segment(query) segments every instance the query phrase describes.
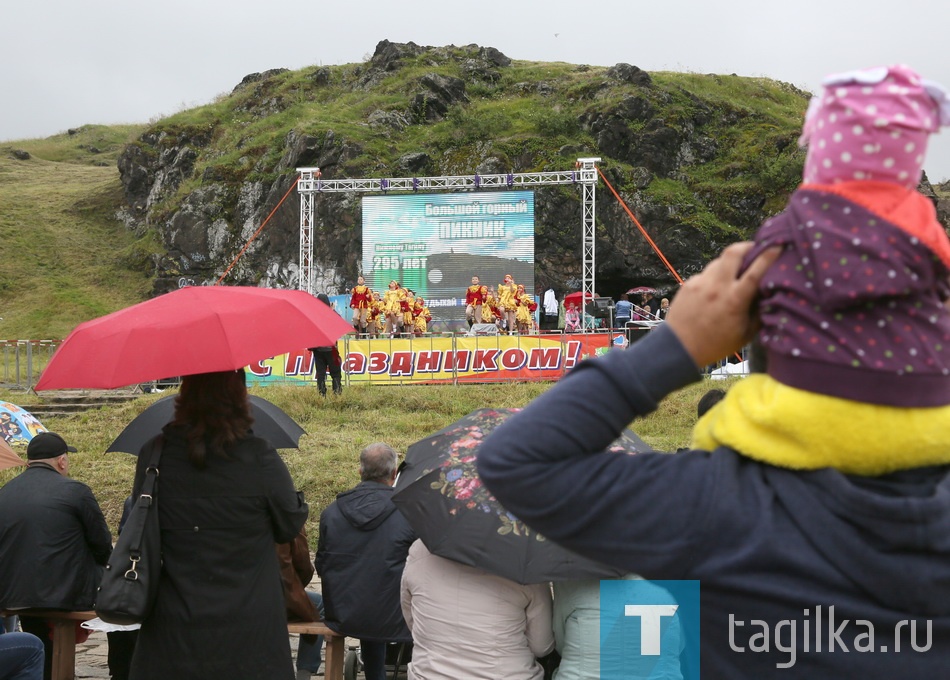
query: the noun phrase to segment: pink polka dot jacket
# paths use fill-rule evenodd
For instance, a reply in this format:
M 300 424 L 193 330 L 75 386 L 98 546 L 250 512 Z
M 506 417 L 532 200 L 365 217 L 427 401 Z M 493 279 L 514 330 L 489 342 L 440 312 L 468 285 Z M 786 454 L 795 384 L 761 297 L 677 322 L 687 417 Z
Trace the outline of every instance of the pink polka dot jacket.
M 763 325 L 758 338 L 767 351 L 768 373 L 781 383 L 800 389 L 861 402 L 904 407 L 928 407 L 950 405 L 950 313 L 943 303 L 950 295 L 950 240 L 937 220 L 933 203 L 917 192 L 889 182 L 846 182 L 832 185 L 802 185 L 793 195 L 786 210 L 763 224 L 755 238 L 756 244 L 747 262 L 769 246 L 782 245 L 783 252 L 761 281 L 759 314 Z

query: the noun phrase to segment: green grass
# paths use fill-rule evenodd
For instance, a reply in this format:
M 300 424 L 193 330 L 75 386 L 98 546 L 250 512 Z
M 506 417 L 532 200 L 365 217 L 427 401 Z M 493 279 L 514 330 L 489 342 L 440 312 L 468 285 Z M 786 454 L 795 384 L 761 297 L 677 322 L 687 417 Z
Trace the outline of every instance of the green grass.
M 385 441 L 404 454 L 409 445 L 480 407 L 521 407 L 550 387 L 551 383 L 516 383 L 508 384 L 444 386 L 426 385 L 402 386 L 352 386 L 339 397 L 322 398 L 316 389 L 297 387 L 256 388 L 253 392 L 279 405 L 307 431 L 300 441 L 300 448 L 280 451 L 298 487 L 303 490 L 311 508 L 307 535 L 316 541 L 319 513 L 341 492 L 358 483 L 358 452 L 370 442 Z M 110 527 L 115 531 L 124 499 L 131 489 L 135 458 L 125 453 L 103 453 L 128 422 L 159 397 L 146 394 L 133 402 L 68 417 L 47 418 L 43 425 L 61 434 L 80 451 L 70 456 L 72 476 L 90 485 L 104 510 Z M 631 427 L 656 450 L 671 450 L 688 445 L 697 401 L 711 385 L 705 380 L 669 396 L 657 411 Z M 0 391 L 0 400 L 11 401 L 27 408 L 39 400 L 37 396 Z M 0 485 L 16 474 L 13 470 L 0 472 Z M 714 384 L 718 387 L 728 386 L 728 382 Z
M 0 144 L 0 155 L 6 156 L 13 149 L 23 150 L 38 158 L 49 161 L 106 167 L 114 167 L 122 149 L 145 129 L 145 125 L 86 125 L 72 130 L 73 134 L 65 132 L 47 138 L 11 141 Z
M 0 150 L 0 312 L 0 339 L 41 339 L 62 338 L 78 323 L 142 300 L 151 286 L 146 270 L 149 256 L 158 249 L 150 236 L 140 238 L 129 232 L 114 216 L 122 200 L 117 167 L 101 167 L 64 160 L 52 161 L 35 156 L 27 160 L 16 160 L 4 152 L 4 146 Z M 48 146 L 42 151 L 51 156 L 68 155 L 64 149 L 60 155 Z M 28 149 L 28 144 L 15 143 L 12 147 Z

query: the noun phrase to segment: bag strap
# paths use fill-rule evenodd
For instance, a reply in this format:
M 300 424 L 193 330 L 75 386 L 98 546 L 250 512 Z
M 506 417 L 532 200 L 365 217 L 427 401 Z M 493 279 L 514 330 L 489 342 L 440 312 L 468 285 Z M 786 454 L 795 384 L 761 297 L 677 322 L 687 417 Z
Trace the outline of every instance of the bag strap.
M 154 505 L 157 479 L 159 475 L 159 463 L 163 447 L 163 436 L 159 435 L 152 442 L 148 452 L 149 460 L 140 494 L 132 513 L 149 513 L 157 511 Z M 139 579 L 137 566 L 142 557 L 142 547 L 145 531 L 145 514 L 138 517 L 132 527 L 127 527 L 125 531 L 130 531 L 129 553 L 128 558 L 132 564 L 124 574 L 125 579 L 135 581 Z
M 153 497 L 155 492 L 155 487 L 159 473 L 159 464 L 163 446 L 163 435 L 159 435 L 152 440 L 149 450 L 149 458 L 141 491 L 140 496 L 146 496 Z

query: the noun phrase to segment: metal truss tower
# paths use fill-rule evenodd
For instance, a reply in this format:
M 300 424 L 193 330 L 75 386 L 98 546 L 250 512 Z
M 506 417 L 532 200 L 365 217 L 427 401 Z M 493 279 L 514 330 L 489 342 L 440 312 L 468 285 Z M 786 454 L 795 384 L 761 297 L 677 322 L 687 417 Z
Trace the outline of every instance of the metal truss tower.
M 321 193 L 371 193 L 404 192 L 469 191 L 487 189 L 522 189 L 539 186 L 562 185 L 582 185 L 582 288 L 585 299 L 593 296 L 595 288 L 595 204 L 598 176 L 596 164 L 601 158 L 579 158 L 573 170 L 564 171 L 478 175 L 380 179 L 323 179 L 319 168 L 298 168 L 299 178 L 297 187 L 300 198 L 300 223 L 299 288 L 313 294 L 314 273 L 313 262 L 314 196 Z

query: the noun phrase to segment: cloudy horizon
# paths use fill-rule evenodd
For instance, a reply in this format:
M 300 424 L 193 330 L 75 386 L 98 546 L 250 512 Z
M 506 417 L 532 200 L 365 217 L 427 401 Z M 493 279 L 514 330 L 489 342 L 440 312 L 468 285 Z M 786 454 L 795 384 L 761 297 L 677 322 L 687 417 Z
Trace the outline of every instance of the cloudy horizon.
M 84 4 L 52 0 L 45 3 L 21 3 L 5 9 L 8 31 L 0 45 L 0 57 L 7 66 L 0 77 L 6 100 L 0 111 L 0 142 L 46 137 L 88 124 L 142 124 L 209 102 L 233 89 L 245 75 L 270 69 L 358 63 L 370 57 L 381 39 L 435 46 L 474 44 L 498 49 L 512 59 L 610 66 L 624 61 L 649 71 L 678 71 L 768 77 L 814 92 L 826 74 L 887 63 L 908 63 L 926 77 L 950 87 L 950 62 L 943 53 L 950 8 L 918 0 L 908 0 L 899 6 L 871 0 L 858 7 L 832 0 L 802 0 L 793 7 L 737 0 L 727 6 L 672 0 L 661 5 L 611 0 L 584 7 L 562 0 L 493 7 L 427 0 L 399 6 L 372 0 L 357 7 L 327 4 L 272 6 L 245 0 L 170 0 L 159 6 L 133 0 L 90 0 Z M 925 166 L 931 182 L 950 180 L 950 129 L 932 138 Z

